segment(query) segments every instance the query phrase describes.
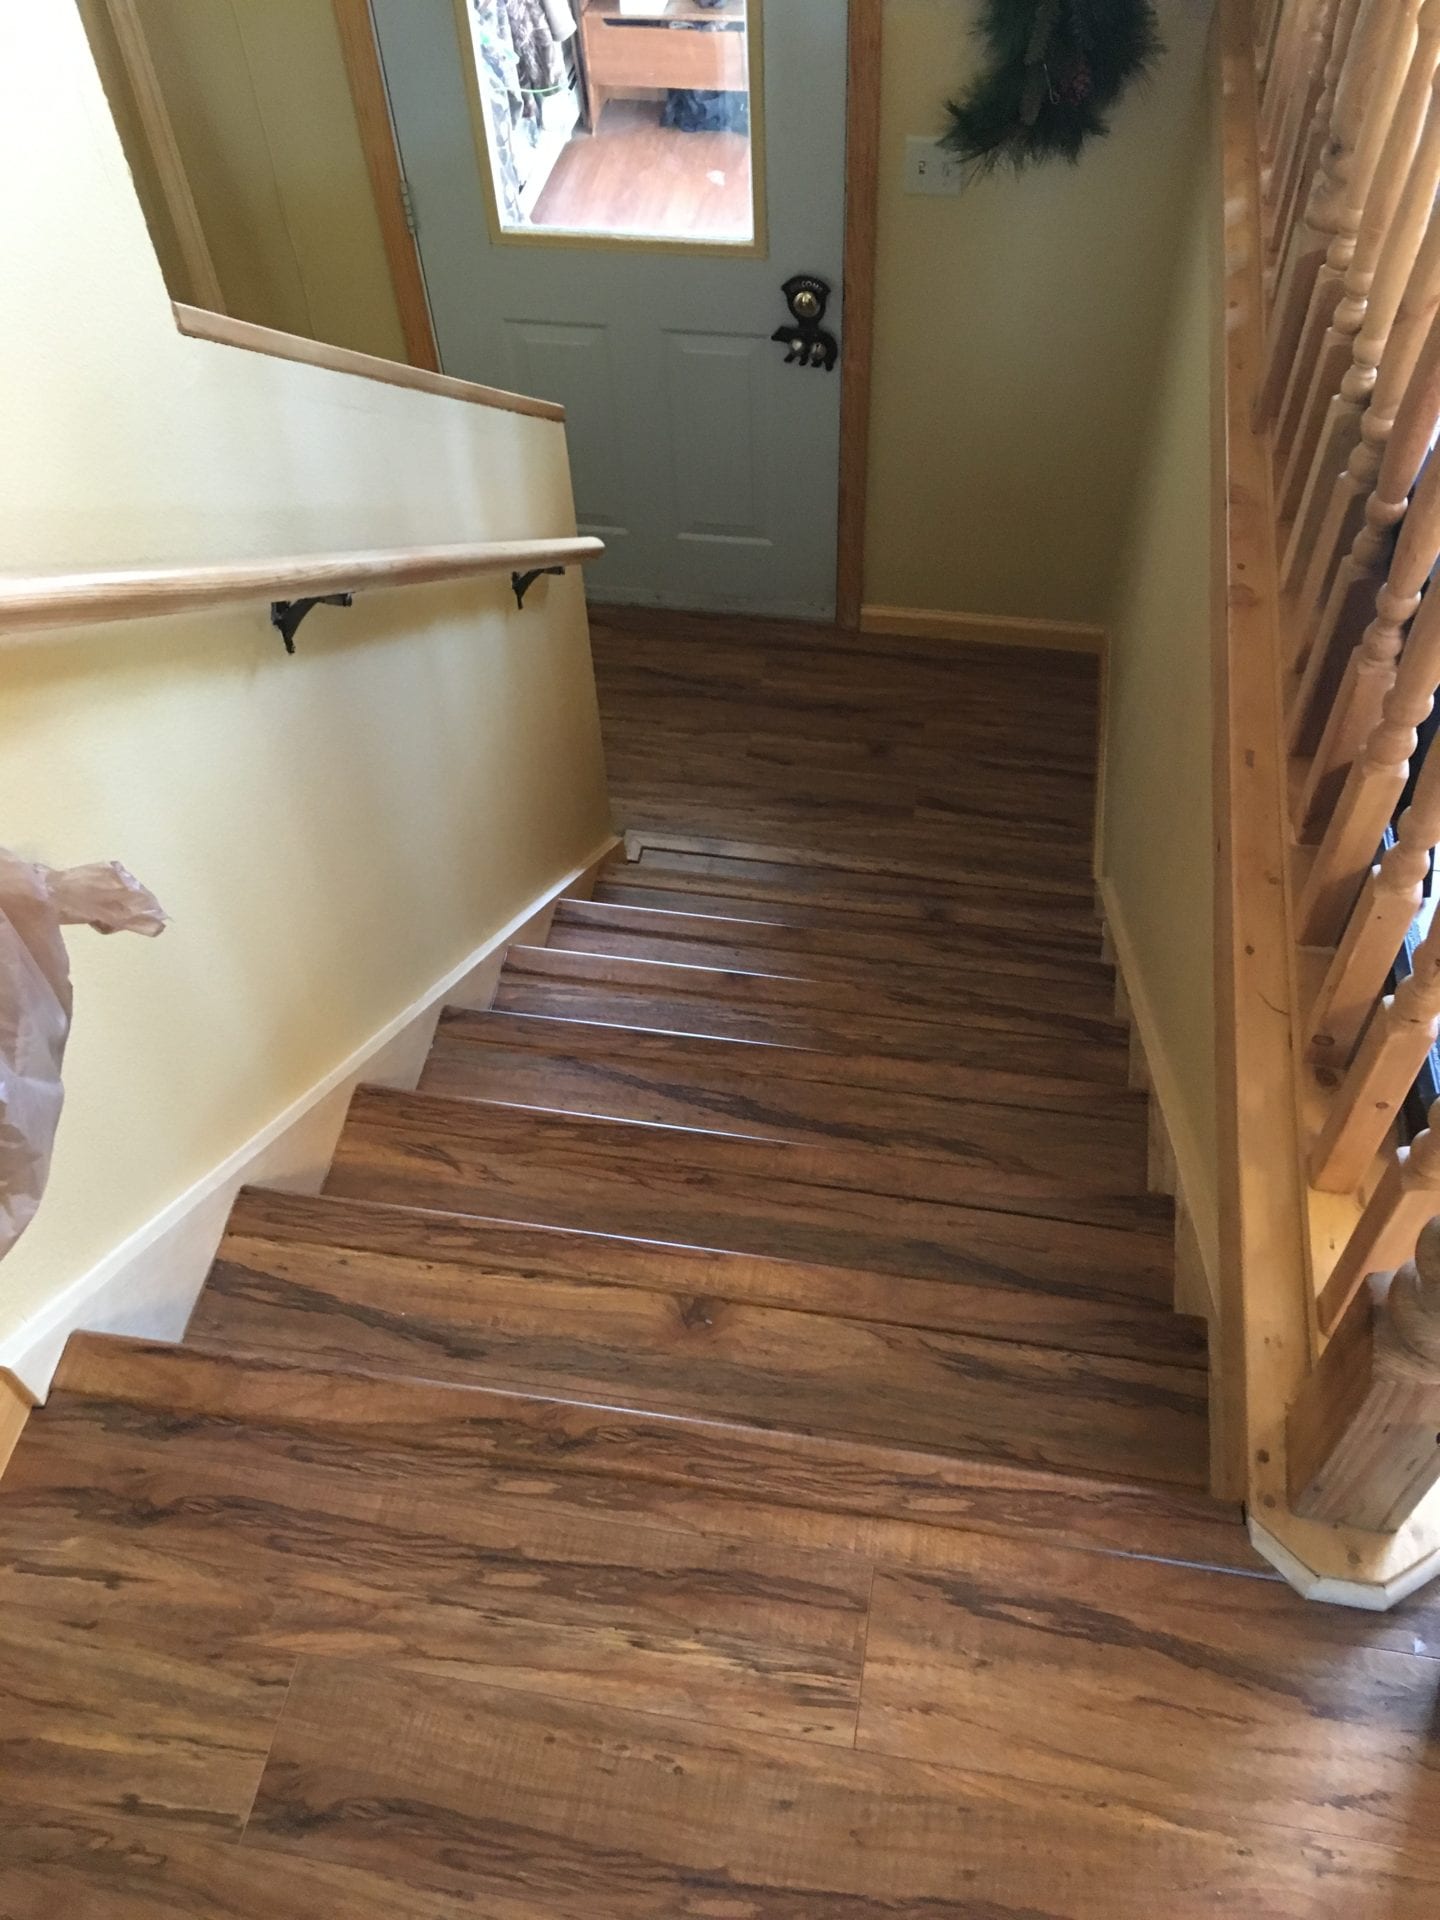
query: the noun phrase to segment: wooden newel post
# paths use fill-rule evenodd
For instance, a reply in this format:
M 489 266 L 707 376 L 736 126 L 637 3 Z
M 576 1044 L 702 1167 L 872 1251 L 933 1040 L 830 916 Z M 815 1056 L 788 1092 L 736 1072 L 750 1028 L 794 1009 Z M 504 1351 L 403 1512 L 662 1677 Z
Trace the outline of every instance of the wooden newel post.
M 1440 1478 L 1440 1220 L 1432 1220 L 1420 1234 L 1414 1263 L 1400 1268 L 1387 1288 L 1379 1277 L 1357 1294 L 1291 1410 L 1288 1423 L 1288 1465 L 1291 1506 L 1298 1515 L 1378 1532 L 1392 1532 L 1401 1526 Z

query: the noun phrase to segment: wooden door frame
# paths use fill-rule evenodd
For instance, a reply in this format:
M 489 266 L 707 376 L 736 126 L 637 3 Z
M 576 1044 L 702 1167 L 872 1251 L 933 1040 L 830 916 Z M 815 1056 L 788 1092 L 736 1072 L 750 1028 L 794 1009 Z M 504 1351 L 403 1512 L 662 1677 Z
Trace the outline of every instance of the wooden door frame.
M 440 363 L 417 240 L 411 228 L 408 201 L 370 0 L 331 0 L 340 43 L 409 362 L 414 366 L 438 374 Z
M 835 624 L 851 630 L 859 629 L 863 599 L 878 223 L 883 25 L 883 0 L 849 0 L 848 27 L 842 380 Z

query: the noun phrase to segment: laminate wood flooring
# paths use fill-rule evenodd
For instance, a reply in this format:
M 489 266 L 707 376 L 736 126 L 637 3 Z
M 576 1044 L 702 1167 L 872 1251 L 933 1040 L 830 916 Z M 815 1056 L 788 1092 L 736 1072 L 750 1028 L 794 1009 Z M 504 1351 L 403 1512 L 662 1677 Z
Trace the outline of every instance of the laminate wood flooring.
M 1171 1203 L 1146 1188 L 1146 1128 L 1089 893 L 1097 675 L 1087 659 L 868 639 L 792 625 L 639 614 L 595 619 L 596 662 L 623 849 L 537 945 L 510 950 L 491 1009 L 446 1014 L 416 1090 L 361 1089 L 320 1194 L 242 1193 L 182 1344 L 76 1335 L 0 1486 L 0 1920 L 829 1920 L 1433 1920 L 1440 1907 L 1440 1604 L 1424 1595 L 1375 1618 L 1305 1605 L 1250 1553 L 1240 1515 L 1208 1497 L 1206 1329 L 1174 1312 Z

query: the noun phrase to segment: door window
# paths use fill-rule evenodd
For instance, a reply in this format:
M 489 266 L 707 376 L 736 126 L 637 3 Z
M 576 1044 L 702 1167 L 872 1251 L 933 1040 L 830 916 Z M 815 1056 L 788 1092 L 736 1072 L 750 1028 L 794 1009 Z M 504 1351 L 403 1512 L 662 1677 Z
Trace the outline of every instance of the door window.
M 496 238 L 575 239 L 755 250 L 759 240 L 759 117 L 761 109 L 759 0 L 456 0 L 465 16 L 478 138 Z

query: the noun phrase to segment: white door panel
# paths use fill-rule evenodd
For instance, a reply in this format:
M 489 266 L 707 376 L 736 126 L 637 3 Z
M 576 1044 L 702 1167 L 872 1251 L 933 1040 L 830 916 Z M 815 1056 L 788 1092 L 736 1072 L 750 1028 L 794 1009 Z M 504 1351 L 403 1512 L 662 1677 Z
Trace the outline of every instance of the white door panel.
M 472 57 L 460 38 L 452 0 L 376 0 L 376 18 L 444 366 L 447 372 L 559 400 L 566 408 L 579 521 L 608 542 L 606 559 L 587 572 L 595 599 L 825 617 L 833 613 L 839 444 L 839 375 L 784 363 L 784 348 L 769 338 L 789 318 L 780 286 L 794 273 L 818 274 L 835 288 L 825 324 L 841 337 L 846 31 L 844 0 L 768 0 L 763 9 L 765 110 L 763 162 L 769 257 L 665 246 L 492 241 L 462 59 Z

